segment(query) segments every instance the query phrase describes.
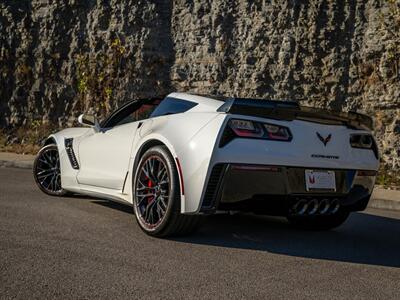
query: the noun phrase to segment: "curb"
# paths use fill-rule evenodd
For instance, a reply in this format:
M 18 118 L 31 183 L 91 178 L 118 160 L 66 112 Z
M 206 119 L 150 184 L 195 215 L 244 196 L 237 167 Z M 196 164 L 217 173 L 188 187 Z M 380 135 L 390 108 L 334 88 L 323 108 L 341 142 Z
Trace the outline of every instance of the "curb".
M 373 208 L 392 210 L 396 210 L 400 211 L 400 190 L 389 190 L 378 187 L 376 187 L 373 192 L 370 203 L 369 203 L 368 207 Z
M 18 161 L 14 161 L 0 160 L 0 167 L 10 167 L 26 169 L 32 169 L 33 167 L 33 161 L 29 160 Z
M 0 152 L 0 167 L 11 167 L 27 169 L 32 169 L 33 167 L 35 156 L 33 155 L 29 155 L 19 154 L 7 152 Z
M 368 206 L 369 208 L 373 208 L 389 210 L 393 210 L 400 211 L 400 201 L 393 200 L 377 199 L 372 199 L 369 204 Z

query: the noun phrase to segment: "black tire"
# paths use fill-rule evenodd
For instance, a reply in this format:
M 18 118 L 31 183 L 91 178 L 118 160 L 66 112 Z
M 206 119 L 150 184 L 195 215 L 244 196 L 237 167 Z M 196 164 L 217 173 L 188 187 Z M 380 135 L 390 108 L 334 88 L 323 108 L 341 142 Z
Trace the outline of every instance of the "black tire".
M 288 221 L 293 225 L 298 228 L 312 230 L 328 230 L 336 228 L 343 224 L 349 216 L 349 212 L 340 210 L 338 212 L 332 215 L 322 216 L 291 216 L 287 217 Z
M 33 169 L 33 173 L 35 181 L 39 188 L 45 193 L 52 196 L 63 196 L 68 193 L 62 188 L 61 182 L 61 178 L 59 156 L 58 149 L 55 144 L 51 144 L 43 147 L 38 153 L 35 159 Z
M 180 200 L 180 185 L 179 178 L 175 162 L 171 154 L 165 146 L 155 146 L 146 151 L 140 160 L 135 171 L 133 182 L 133 206 L 136 219 L 141 229 L 149 235 L 157 237 L 178 236 L 189 234 L 196 230 L 200 221 L 200 216 L 196 215 L 184 215 L 180 213 Z

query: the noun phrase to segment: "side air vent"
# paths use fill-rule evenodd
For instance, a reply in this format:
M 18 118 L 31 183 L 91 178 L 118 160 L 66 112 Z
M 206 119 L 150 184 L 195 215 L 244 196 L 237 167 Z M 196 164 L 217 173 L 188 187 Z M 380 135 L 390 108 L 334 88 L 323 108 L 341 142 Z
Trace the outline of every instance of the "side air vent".
M 203 199 L 201 211 L 207 211 L 215 209 L 217 195 L 221 184 L 223 175 L 226 168 L 226 164 L 218 164 L 213 167 L 213 168 L 210 175 L 205 194 Z
M 70 161 L 71 165 L 73 169 L 79 169 L 79 165 L 73 149 L 73 138 L 67 138 L 69 139 L 65 139 L 65 145 L 66 151 Z

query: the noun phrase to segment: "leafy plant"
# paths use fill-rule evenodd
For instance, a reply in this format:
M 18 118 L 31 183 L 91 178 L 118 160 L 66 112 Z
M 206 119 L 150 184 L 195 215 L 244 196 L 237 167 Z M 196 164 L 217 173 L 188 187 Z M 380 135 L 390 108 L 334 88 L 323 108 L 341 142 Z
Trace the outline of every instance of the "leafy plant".
M 116 89 L 120 72 L 122 59 L 125 58 L 126 53 L 126 49 L 119 38 L 112 40 L 105 51 L 95 56 L 91 56 L 87 53 L 78 54 L 76 58 L 77 71 L 76 76 L 77 88 L 80 100 L 79 103 L 79 108 L 81 111 L 88 112 L 91 108 L 93 113 L 103 116 L 111 111 L 113 100 L 113 91 Z
M 376 184 L 384 186 L 386 188 L 390 187 L 395 188 L 399 188 L 400 186 L 400 172 L 391 170 L 387 168 L 383 167 L 379 171 L 378 175 L 376 179 Z
M 50 134 L 58 129 L 58 126 L 39 120 L 32 120 L 30 123 L 20 127 L 9 130 L 0 130 L 0 151 L 9 152 L 21 153 L 28 154 L 35 154 L 40 149 L 42 141 L 46 139 Z

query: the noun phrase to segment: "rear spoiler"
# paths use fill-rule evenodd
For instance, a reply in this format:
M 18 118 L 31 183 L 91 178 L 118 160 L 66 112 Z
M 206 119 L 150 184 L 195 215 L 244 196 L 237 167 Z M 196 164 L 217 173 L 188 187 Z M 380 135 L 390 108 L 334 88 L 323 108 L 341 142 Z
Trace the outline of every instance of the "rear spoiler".
M 295 119 L 325 124 L 336 125 L 344 125 L 350 128 L 359 129 L 364 129 L 373 130 L 373 122 L 372 118 L 366 115 L 354 112 L 343 112 L 304 106 L 300 106 L 297 102 L 291 101 L 281 101 L 256 99 L 238 98 L 230 98 L 216 111 L 234 114 L 248 115 L 279 120 L 291 121 Z

